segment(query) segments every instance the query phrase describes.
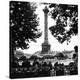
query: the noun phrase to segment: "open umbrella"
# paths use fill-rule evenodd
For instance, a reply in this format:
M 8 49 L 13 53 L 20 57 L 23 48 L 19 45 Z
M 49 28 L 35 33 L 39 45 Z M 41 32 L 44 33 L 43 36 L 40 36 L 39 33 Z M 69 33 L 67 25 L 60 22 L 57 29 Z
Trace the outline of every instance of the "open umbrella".
M 36 59 L 40 59 L 42 58 L 36 55 L 32 55 L 29 59 L 33 59 L 31 60 Z
M 46 59 L 53 59 L 55 57 L 52 55 L 45 55 L 41 58 Z

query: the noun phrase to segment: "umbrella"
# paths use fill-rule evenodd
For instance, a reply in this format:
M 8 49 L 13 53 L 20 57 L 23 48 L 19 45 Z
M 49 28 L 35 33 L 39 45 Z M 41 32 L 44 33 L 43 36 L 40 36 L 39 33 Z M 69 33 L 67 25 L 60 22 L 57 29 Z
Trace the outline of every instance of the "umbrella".
M 26 56 L 23 56 L 18 59 L 24 61 L 27 60 Z
M 32 55 L 29 59 L 40 59 L 40 57 L 36 55 Z
M 41 58 L 46 59 L 53 59 L 55 57 L 52 55 L 45 55 Z

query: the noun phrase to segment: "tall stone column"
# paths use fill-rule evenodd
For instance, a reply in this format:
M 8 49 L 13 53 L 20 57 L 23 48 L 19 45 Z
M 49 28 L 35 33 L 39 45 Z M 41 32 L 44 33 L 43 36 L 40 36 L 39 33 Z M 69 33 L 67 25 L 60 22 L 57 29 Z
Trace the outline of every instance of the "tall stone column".
M 49 11 L 46 5 L 44 9 L 43 8 L 44 14 L 44 43 L 42 43 L 42 52 L 40 53 L 44 54 L 48 54 L 48 53 L 50 50 L 50 44 L 48 42 L 48 13 Z
M 47 6 L 43 9 L 44 13 L 44 42 L 47 42 L 48 44 L 48 14 L 49 10 L 48 10 Z

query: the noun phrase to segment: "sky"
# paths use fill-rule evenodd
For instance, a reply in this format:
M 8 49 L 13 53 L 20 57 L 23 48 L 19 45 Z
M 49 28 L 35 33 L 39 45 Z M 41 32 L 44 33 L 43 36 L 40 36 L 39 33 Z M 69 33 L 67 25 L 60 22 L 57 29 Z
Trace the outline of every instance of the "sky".
M 42 49 L 42 44 L 44 41 L 44 14 L 43 10 L 45 6 L 45 5 L 37 3 L 37 8 L 35 13 L 38 14 L 39 20 L 39 24 L 38 28 L 42 31 L 42 35 L 39 39 L 38 37 L 36 44 L 35 42 L 31 42 L 30 44 L 30 48 L 28 49 L 23 50 L 19 49 L 20 50 L 24 52 L 26 55 L 26 53 L 33 54 L 38 51 L 41 51 Z M 48 37 L 49 43 L 51 46 L 51 51 L 60 51 L 69 50 L 73 50 L 75 45 L 78 45 L 78 36 L 74 36 L 71 38 L 71 42 L 67 45 L 67 42 L 66 41 L 62 44 L 58 42 L 56 38 L 54 38 L 49 30 L 49 28 L 48 31 Z M 48 28 L 50 27 L 51 26 L 54 24 L 55 26 L 55 21 L 52 19 L 50 15 L 48 15 Z M 49 10 L 50 12 L 50 9 Z

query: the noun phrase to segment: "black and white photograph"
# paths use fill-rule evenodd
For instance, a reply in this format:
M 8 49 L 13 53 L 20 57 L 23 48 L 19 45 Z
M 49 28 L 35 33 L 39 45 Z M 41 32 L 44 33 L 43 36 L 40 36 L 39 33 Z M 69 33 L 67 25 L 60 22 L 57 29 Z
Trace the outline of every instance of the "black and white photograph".
M 9 76 L 11 79 L 24 78 L 46 77 L 50 77 L 67 76 L 78 75 L 78 35 L 78 5 L 76 4 L 72 4 L 54 3 L 54 0 L 52 3 L 42 2 L 37 2 L 21 1 L 11 0 L 13 1 L 9 1 Z

